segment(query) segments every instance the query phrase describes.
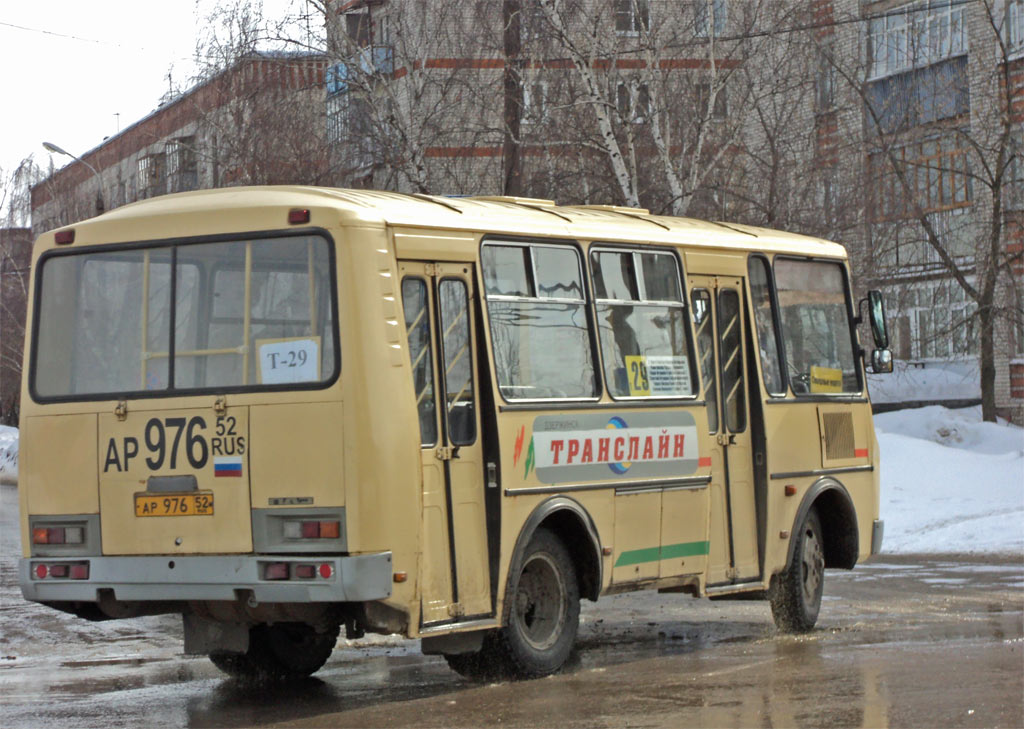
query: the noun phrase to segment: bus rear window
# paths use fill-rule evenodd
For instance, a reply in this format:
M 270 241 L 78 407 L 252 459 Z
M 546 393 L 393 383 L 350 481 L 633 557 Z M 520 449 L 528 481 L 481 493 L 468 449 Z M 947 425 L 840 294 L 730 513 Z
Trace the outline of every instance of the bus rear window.
M 337 368 L 330 256 L 327 241 L 317 235 L 109 250 L 94 250 L 45 258 L 40 272 L 37 311 L 38 326 L 33 357 L 33 391 L 42 398 L 56 398 L 278 386 L 316 386 L 332 379 Z

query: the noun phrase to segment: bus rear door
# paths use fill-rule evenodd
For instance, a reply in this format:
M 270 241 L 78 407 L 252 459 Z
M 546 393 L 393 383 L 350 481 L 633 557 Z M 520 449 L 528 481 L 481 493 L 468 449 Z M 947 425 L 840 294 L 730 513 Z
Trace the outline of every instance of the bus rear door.
M 473 309 L 474 295 L 470 264 L 400 262 L 404 315 L 409 341 L 421 435 L 421 454 L 423 474 L 423 505 L 420 574 L 423 626 L 467 617 L 488 615 L 492 612 L 485 514 L 483 453 L 477 391 L 478 386 Z

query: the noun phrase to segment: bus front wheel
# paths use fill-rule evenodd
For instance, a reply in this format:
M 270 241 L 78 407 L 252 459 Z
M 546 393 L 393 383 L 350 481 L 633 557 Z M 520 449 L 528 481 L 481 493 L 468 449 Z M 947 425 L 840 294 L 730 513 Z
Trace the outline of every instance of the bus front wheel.
M 234 677 L 250 680 L 268 680 L 306 678 L 321 668 L 330 656 L 337 641 L 339 626 L 320 634 L 310 625 L 303 623 L 280 623 L 271 625 L 257 625 L 250 629 L 249 647 L 246 653 L 218 652 L 210 655 L 211 661 L 222 671 Z
M 807 514 L 795 536 L 796 541 L 791 560 L 785 571 L 776 578 L 776 582 L 769 594 L 774 621 L 779 631 L 795 633 L 811 631 L 817 621 L 823 592 L 825 559 L 821 525 L 816 510 L 812 508 Z

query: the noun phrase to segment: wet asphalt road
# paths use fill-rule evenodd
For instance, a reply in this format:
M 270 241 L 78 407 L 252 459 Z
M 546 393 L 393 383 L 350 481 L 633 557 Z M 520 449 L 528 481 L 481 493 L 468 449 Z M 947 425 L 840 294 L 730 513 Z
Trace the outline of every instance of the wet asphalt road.
M 325 667 L 311 680 L 270 688 L 249 686 L 223 677 L 206 659 L 182 656 L 180 618 L 154 617 L 94 624 L 23 601 L 15 581 L 18 548 L 16 488 L 0 485 L 0 725 L 8 727 L 242 727 L 246 726 L 333 727 L 679 727 L 683 726 L 832 727 L 1024 727 L 1024 558 L 884 556 L 851 572 L 829 571 L 819 627 L 806 637 L 777 635 L 766 602 L 718 602 L 645 592 L 585 602 L 578 649 L 564 673 L 537 681 L 476 685 L 450 672 L 442 659 L 418 654 L 418 642 L 379 637 L 341 644 Z

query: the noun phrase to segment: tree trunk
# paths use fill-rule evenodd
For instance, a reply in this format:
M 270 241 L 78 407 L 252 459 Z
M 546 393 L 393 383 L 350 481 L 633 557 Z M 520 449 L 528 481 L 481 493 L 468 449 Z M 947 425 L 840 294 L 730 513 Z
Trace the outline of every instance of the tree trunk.
M 988 301 L 979 304 L 980 340 L 980 380 L 983 420 L 989 422 L 996 422 L 995 381 L 996 372 L 995 361 L 994 332 L 994 311 L 992 306 L 991 295 Z
M 521 144 L 521 126 L 523 95 L 521 68 L 521 0 L 503 0 L 503 24 L 504 74 L 503 97 L 504 102 L 503 185 L 502 195 L 520 196 L 522 191 Z

